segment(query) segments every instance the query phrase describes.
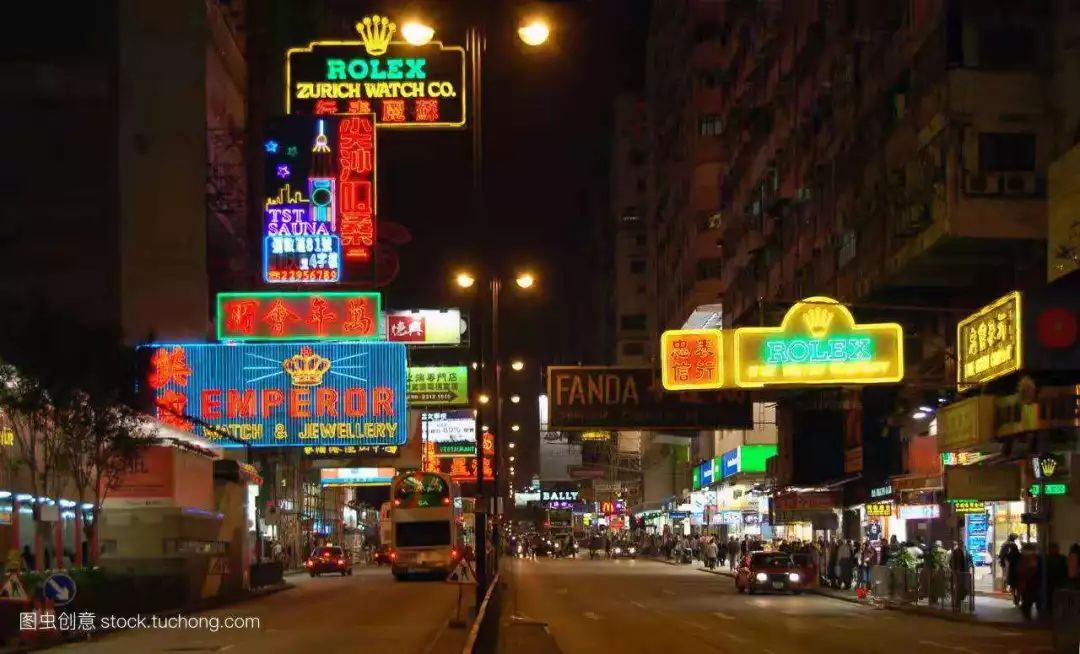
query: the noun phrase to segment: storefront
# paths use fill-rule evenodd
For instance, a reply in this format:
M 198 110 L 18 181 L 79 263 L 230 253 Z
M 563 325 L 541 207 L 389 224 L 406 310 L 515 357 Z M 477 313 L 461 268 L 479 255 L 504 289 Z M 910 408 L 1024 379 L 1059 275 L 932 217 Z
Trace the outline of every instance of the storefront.
M 824 490 L 810 490 L 799 492 L 792 491 L 775 495 L 769 501 L 769 520 L 773 538 L 786 541 L 807 541 L 823 539 L 830 539 L 838 533 L 840 519 L 839 498 L 837 493 Z

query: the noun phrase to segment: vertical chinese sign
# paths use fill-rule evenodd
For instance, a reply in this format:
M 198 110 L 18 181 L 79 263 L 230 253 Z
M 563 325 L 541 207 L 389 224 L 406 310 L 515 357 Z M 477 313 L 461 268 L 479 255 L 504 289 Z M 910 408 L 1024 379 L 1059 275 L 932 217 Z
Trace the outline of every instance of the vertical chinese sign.
M 1021 296 L 1019 292 L 1011 292 L 958 323 L 957 332 L 957 348 L 958 352 L 957 381 L 961 391 L 1017 371 L 1022 367 L 1021 326 Z
M 265 282 L 296 284 L 371 281 L 374 277 L 374 255 L 377 232 L 375 117 L 368 115 L 288 117 L 269 122 L 266 129 L 265 154 L 265 180 L 267 192 L 264 215 L 263 274 Z
M 723 369 L 722 334 L 721 330 L 704 329 L 700 330 L 670 330 L 663 333 L 661 341 L 662 382 L 665 389 L 674 390 L 716 389 L 723 386 Z

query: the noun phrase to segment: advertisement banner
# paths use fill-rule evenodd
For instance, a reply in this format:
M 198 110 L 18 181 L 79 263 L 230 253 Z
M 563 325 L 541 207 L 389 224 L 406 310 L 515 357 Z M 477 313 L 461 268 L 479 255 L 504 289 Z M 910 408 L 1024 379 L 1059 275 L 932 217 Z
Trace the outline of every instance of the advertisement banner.
M 417 367 L 409 366 L 407 374 L 407 398 L 409 406 L 467 405 L 469 401 L 468 388 L 468 366 L 439 366 Z
M 163 423 L 211 439 L 223 447 L 350 446 L 400 445 L 406 441 L 405 347 L 399 344 L 375 342 L 329 342 L 304 344 L 275 343 L 261 344 L 155 344 L 142 347 L 150 362 L 146 383 L 154 394 L 158 419 Z
M 993 434 L 994 406 L 994 395 L 979 395 L 941 408 L 938 413 L 937 422 L 937 438 L 939 452 L 946 452 L 974 446 L 990 440 Z
M 957 326 L 957 382 L 961 391 L 1014 372 L 1021 367 L 1021 293 L 1012 292 L 984 307 L 974 314 L 960 321 Z
M 466 65 L 464 48 L 433 41 L 423 45 L 413 45 L 400 38 L 400 27 L 386 16 L 372 15 L 355 24 L 358 39 L 315 41 L 304 47 L 289 48 L 285 61 L 285 107 L 288 114 L 321 115 L 375 114 L 379 129 L 464 128 L 466 121 Z
M 447 309 L 435 310 L 421 309 L 402 311 L 386 311 L 384 334 L 385 340 L 404 343 L 411 346 L 457 346 L 463 344 L 463 336 L 466 327 L 459 309 Z
M 1002 465 L 965 466 L 950 466 L 945 468 L 945 488 L 947 500 L 1013 501 L 1021 499 L 1021 474 L 1019 464 L 1004 464 Z
M 381 294 L 376 292 L 227 292 L 217 294 L 217 338 L 221 341 L 264 341 L 377 340 L 381 309 Z
M 737 391 L 715 391 L 690 394 L 666 394 L 654 380 L 652 368 L 601 366 L 556 366 L 548 368 L 547 383 L 550 428 L 577 431 L 604 429 L 660 429 L 672 431 L 695 431 L 703 429 L 734 428 L 745 429 L 752 428 L 751 402 L 748 394 Z
M 389 486 L 396 472 L 395 468 L 331 468 L 320 470 L 320 484 L 325 487 L 356 487 Z
M 721 388 L 724 384 L 722 331 L 713 329 L 683 329 L 665 331 L 661 336 L 662 385 L 666 389 L 672 391 L 715 389 Z

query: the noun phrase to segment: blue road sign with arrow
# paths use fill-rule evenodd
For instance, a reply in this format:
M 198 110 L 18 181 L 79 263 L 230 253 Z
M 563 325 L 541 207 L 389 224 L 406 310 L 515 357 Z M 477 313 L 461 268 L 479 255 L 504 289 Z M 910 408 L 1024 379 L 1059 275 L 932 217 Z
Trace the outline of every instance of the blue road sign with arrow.
M 76 585 L 72 577 L 63 573 L 56 573 L 47 578 L 44 585 L 44 593 L 46 597 L 54 602 L 58 606 L 62 606 L 72 601 L 76 594 Z

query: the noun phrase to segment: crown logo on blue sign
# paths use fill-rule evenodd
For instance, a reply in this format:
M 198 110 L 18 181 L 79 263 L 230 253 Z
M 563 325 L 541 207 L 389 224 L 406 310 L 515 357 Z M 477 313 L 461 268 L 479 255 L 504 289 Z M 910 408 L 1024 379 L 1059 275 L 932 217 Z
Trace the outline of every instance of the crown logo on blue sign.
M 315 386 L 321 384 L 325 375 L 331 369 L 331 361 L 323 356 L 314 353 L 311 347 L 303 346 L 299 353 L 285 360 L 282 364 L 283 369 L 290 377 L 294 386 Z
M 391 21 L 386 17 L 378 15 L 364 17 L 361 22 L 356 23 L 355 27 L 368 54 L 374 56 L 382 55 L 387 51 L 396 28 L 396 24 Z

